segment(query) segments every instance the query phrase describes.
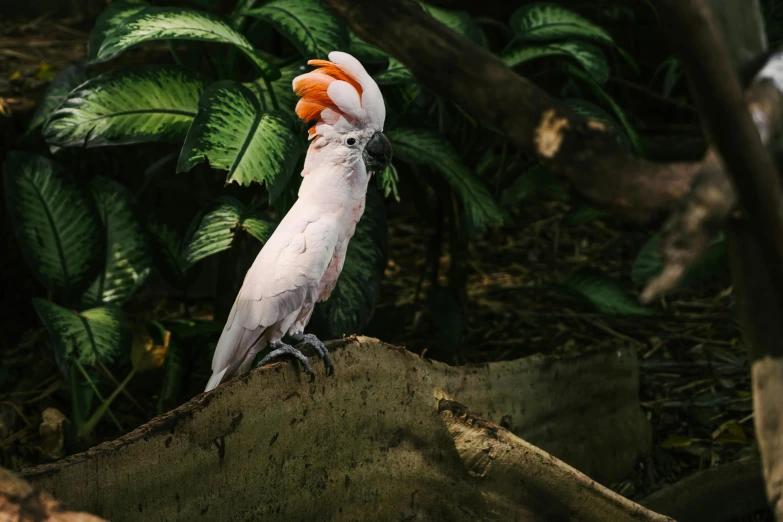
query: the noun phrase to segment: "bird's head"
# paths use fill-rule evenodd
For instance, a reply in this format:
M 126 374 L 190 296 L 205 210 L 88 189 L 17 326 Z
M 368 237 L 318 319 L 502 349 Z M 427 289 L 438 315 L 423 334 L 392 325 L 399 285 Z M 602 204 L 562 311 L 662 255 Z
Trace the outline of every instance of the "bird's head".
M 307 63 L 320 68 L 299 76 L 293 80 L 293 89 L 300 98 L 295 111 L 303 121 L 317 121 L 308 131 L 312 142 L 310 150 L 328 152 L 331 160 L 351 165 L 362 160 L 368 172 L 380 172 L 388 166 L 392 157 L 392 146 L 383 133 L 385 114 L 385 105 L 379 88 L 358 60 L 349 54 L 335 51 L 329 54 L 329 60 L 311 60 Z M 307 161 L 303 175 L 309 171 Z

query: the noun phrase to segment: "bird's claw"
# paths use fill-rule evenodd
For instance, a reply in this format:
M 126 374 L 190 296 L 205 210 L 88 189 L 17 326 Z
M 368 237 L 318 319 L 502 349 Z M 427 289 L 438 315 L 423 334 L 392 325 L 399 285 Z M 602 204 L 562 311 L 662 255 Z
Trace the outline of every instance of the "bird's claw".
M 330 376 L 334 374 L 334 367 L 328 350 L 322 341 L 317 338 L 314 334 L 300 334 L 291 337 L 298 343 L 294 346 L 298 348 L 304 345 L 309 344 L 323 360 L 326 370 L 327 376 Z
M 256 364 L 256 367 L 262 366 L 278 358 L 288 356 L 295 358 L 301 363 L 306 374 L 310 376 L 310 382 L 315 381 L 315 374 L 310 364 L 308 359 L 301 351 L 296 348 L 281 342 L 280 342 L 270 344 L 272 351 L 262 358 L 260 362 Z

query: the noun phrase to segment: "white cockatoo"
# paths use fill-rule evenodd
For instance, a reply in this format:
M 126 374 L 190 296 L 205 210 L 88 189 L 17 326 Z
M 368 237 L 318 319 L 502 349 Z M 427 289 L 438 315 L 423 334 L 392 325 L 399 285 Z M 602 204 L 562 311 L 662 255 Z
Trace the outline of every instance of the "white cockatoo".
M 212 374 L 205 391 L 211 390 L 229 378 L 249 370 L 256 355 L 268 345 L 272 351 L 260 361 L 259 366 L 285 354 L 296 357 L 309 375 L 314 376 L 308 360 L 297 348 L 309 343 L 322 358 L 329 374 L 334 370 L 327 349 L 314 335 L 304 333 L 316 303 L 328 298 L 342 270 L 349 241 L 364 210 L 368 182 L 373 172 L 379 173 L 389 164 L 392 154 L 391 145 L 383 133 L 385 107 L 380 89 L 358 60 L 344 52 L 330 52 L 328 60 L 312 60 L 307 63 L 319 68 L 293 79 L 293 89 L 300 98 L 296 106 L 296 114 L 304 121 L 317 121 L 309 130 L 311 143 L 307 151 L 298 198 L 259 253 L 243 282 L 215 350 L 212 363 Z M 283 343 L 284 336 L 289 336 L 297 345 L 293 346 Z

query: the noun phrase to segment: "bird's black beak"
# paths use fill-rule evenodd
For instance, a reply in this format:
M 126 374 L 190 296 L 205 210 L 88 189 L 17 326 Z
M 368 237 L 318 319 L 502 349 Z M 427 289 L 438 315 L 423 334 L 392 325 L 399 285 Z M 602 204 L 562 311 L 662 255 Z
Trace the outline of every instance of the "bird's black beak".
M 387 137 L 381 132 L 375 132 L 375 134 L 371 137 L 364 150 L 363 157 L 367 172 L 381 173 L 390 164 L 392 157 L 392 147 Z

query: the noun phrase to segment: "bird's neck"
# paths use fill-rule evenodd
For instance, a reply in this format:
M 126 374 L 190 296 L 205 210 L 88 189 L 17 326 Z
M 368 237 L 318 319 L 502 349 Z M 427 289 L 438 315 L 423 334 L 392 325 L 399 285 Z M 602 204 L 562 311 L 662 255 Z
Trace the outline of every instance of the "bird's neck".
M 353 165 L 337 165 L 321 166 L 308 172 L 301 184 L 298 195 L 300 199 L 312 204 L 329 205 L 344 205 L 349 202 L 354 201 L 365 200 L 367 188 L 370 177 L 365 168 L 363 162 L 359 161 Z

